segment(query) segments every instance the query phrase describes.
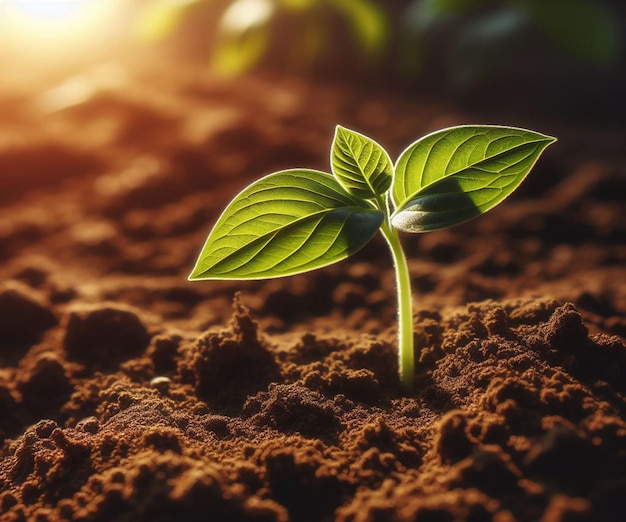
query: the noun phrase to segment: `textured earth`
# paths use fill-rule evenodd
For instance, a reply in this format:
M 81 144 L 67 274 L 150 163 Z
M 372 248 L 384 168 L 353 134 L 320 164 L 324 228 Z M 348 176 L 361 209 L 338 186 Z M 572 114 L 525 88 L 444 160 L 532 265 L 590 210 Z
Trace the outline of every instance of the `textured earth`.
M 87 71 L 79 78 L 89 89 L 76 96 L 66 85 L 0 86 L 0 520 L 165 521 L 169 520 L 503 522 L 623 521 L 626 508 L 626 164 L 622 130 L 530 110 L 465 109 L 414 95 L 347 86 L 315 85 L 292 79 L 249 78 L 230 85 L 184 71 L 166 76 L 118 70 L 105 75 Z M 337 122 L 373 136 L 395 156 L 420 135 L 456 123 L 490 123 L 523 126 L 558 137 L 518 192 L 489 214 L 447 231 L 404 237 L 414 287 L 416 358 L 415 390 L 409 394 L 398 385 L 394 277 L 385 243 L 380 237 L 348 261 L 301 276 L 261 282 L 187 282 L 187 276 L 211 226 L 228 201 L 251 180 L 278 169 L 298 166 L 328 170 L 328 149 Z

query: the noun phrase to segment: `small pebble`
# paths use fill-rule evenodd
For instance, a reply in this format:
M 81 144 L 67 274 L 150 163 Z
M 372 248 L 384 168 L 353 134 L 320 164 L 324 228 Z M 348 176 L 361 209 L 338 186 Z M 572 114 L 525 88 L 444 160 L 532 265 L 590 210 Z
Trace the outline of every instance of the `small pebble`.
M 150 386 L 158 390 L 160 393 L 165 394 L 169 392 L 171 381 L 168 377 L 161 376 L 157 376 L 150 381 Z
M 76 430 L 84 432 L 94 434 L 98 432 L 99 428 L 99 422 L 97 418 L 93 416 L 89 416 L 80 420 L 76 425 Z

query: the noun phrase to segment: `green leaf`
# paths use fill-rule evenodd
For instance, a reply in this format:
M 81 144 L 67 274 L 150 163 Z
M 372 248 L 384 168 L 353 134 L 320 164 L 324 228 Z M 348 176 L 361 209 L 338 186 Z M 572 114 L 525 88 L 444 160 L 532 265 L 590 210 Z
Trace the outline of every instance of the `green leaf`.
M 331 149 L 331 168 L 335 177 L 348 192 L 362 199 L 373 199 L 385 193 L 391 185 L 393 169 L 393 165 L 386 151 L 377 143 L 371 139 L 361 134 L 337 125 Z
M 367 244 L 382 224 L 383 213 L 372 208 L 369 204 L 346 193 L 331 175 L 314 170 L 294 169 L 270 174 L 244 189 L 228 206 L 209 235 L 189 279 L 264 279 L 297 274 L 326 266 L 346 258 Z
M 556 140 L 551 137 L 524 129 L 494 126 L 459 126 L 439 131 L 424 137 L 407 148 L 401 155 L 396 165 L 392 191 L 392 195 L 396 210 L 392 217 L 392 226 L 408 232 L 423 232 L 450 227 L 486 212 L 502 201 L 519 186 L 545 148 Z

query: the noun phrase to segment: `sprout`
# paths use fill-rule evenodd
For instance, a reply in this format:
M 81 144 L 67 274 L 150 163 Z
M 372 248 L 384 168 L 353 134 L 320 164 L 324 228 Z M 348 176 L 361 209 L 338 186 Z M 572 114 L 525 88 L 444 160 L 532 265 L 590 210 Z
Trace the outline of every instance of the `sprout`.
M 414 373 L 413 321 L 411 283 L 406 259 L 400 240 L 399 231 L 417 233 L 437 230 L 461 223 L 486 212 L 501 202 L 519 186 L 546 147 L 556 139 L 531 131 L 512 127 L 479 125 L 453 127 L 429 134 L 410 145 L 400 156 L 394 166 L 386 151 L 376 141 L 356 132 L 337 125 L 330 156 L 332 174 L 310 169 L 290 169 L 268 175 L 251 184 L 231 201 L 209 235 L 189 279 L 194 280 L 229 280 L 267 279 L 303 273 L 332 264 L 348 257 L 363 248 L 379 230 L 389 246 L 395 268 L 398 305 L 398 348 L 400 381 L 406 389 L 412 389 Z

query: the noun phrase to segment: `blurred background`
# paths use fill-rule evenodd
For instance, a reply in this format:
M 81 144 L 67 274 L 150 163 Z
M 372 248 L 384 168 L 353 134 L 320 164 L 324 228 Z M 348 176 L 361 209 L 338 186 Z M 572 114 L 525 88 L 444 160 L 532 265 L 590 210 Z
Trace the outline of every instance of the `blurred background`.
M 244 75 L 296 76 L 316 83 L 339 82 L 396 91 L 407 97 L 430 93 L 471 106 L 518 106 L 563 117 L 621 125 L 626 113 L 626 75 L 625 60 L 626 4 L 618 0 L 45 0 L 0 0 L 0 84 L 19 90 L 57 84 L 82 72 L 45 103 L 61 104 L 87 97 L 90 87 L 119 84 L 128 68 L 192 66 L 196 71 L 235 82 Z
M 407 237 L 405 243 L 419 306 L 436 310 L 473 301 L 549 295 L 582 308 L 599 331 L 625 334 L 623 269 L 626 258 L 626 140 L 626 8 L 623 1 L 607 0 L 0 0 L 0 337 L 32 341 L 32 309 L 44 307 L 40 330 L 48 329 L 50 311 L 62 318 L 66 306 L 114 301 L 152 315 L 160 325 L 193 332 L 229 320 L 233 293 L 242 289 L 245 302 L 268 330 L 287 332 L 300 321 L 309 332 L 320 326 L 374 332 L 395 324 L 394 281 L 386 249 L 378 237 L 351 260 L 303 276 L 266 281 L 189 284 L 188 275 L 213 223 L 233 196 L 254 179 L 283 168 L 304 167 L 328 171 L 328 152 L 336 123 L 373 136 L 395 159 L 405 147 L 426 133 L 452 125 L 473 123 L 523 126 L 558 138 L 517 192 L 489 216 L 444 231 Z M 27 286 L 17 293 L 3 284 L 12 281 Z M 45 306 L 29 296 L 35 289 Z
M 35 286 L 49 285 L 48 294 L 60 302 L 116 298 L 143 307 L 161 307 L 160 301 L 136 292 L 134 277 L 171 277 L 161 315 L 188 317 L 190 303 L 202 303 L 219 285 L 189 285 L 186 278 L 209 230 L 228 200 L 252 180 L 276 170 L 301 166 L 328 170 L 328 149 L 337 122 L 373 137 L 395 157 L 410 143 L 430 131 L 457 124 L 484 123 L 524 126 L 559 138 L 497 217 L 406 242 L 421 293 L 459 302 L 519 293 L 511 282 L 520 272 L 535 280 L 515 279 L 529 292 L 553 276 L 572 288 L 566 274 L 574 273 L 591 282 L 587 270 L 603 263 L 612 266 L 624 259 L 623 203 L 626 99 L 626 7 L 614 0 L 0 0 L 0 278 L 17 278 Z M 332 305 L 344 264 L 306 277 L 267 282 L 262 288 L 276 298 L 257 299 L 256 313 L 294 312 L 306 297 L 308 314 L 324 314 Z M 457 278 L 472 271 L 466 267 L 441 277 L 441 294 L 430 262 L 463 263 L 472 257 L 464 249 L 475 249 L 479 282 L 471 285 Z M 376 242 L 362 253 L 368 272 L 389 267 L 386 251 Z M 223 306 L 203 305 L 207 322 L 229 314 L 232 291 L 245 287 L 237 282 L 221 297 Z M 480 270 L 501 275 L 508 282 L 496 291 Z M 522 239 L 530 244 L 527 254 L 503 255 L 503 244 L 510 241 L 512 252 L 521 249 Z M 526 201 L 528 214 L 515 213 L 514 201 Z M 371 279 L 373 289 L 393 285 L 392 278 L 382 285 Z M 516 218 L 504 219 L 508 207 Z

